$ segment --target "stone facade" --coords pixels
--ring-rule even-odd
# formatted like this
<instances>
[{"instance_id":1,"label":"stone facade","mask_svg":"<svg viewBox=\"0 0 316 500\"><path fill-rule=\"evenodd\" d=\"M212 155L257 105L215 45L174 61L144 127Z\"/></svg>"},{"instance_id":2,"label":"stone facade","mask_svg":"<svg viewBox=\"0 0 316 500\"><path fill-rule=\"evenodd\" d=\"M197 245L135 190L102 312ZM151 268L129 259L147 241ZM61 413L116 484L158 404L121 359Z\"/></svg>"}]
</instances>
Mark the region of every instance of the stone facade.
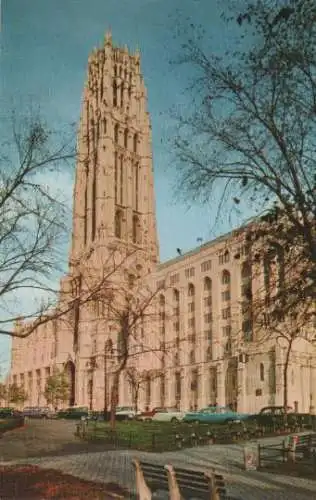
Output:
<instances>
[{"instance_id":1,"label":"stone facade","mask_svg":"<svg viewBox=\"0 0 316 500\"><path fill-rule=\"evenodd\" d=\"M245 307L247 289L252 288L252 297L262 288L262 273L252 273L245 229L232 232L165 263L160 263L156 225L152 162L151 129L145 85L140 70L140 56L114 46L110 34L106 34L103 48L93 52L89 59L87 81L84 89L81 118L78 136L78 158L74 191L73 230L68 275L62 278L58 312L71 301L73 305L67 313L40 326L26 339L13 338L10 380L24 386L28 395L27 405L45 405L43 393L46 380L55 366L67 371L70 383L68 404L85 405L98 411L109 405L109 395L115 369L113 362L113 345L118 345L118 331L108 309L100 307L103 303L98 289L98 300L79 300L107 277L101 289L108 291L111 282L116 296L128 293L134 295L134 303L148 303L142 315L142 325L131 335L127 367L134 367L143 377L140 387L138 407L175 406L185 410L215 403L222 405L232 404L240 411L254 412L267 405L282 405L284 353L283 346L272 337L261 343ZM288 371L288 403L302 411L309 411L316 400L316 362L315 347L311 341L315 333L314 325L308 325L306 334L295 341ZM119 386L119 405L133 405L132 386L128 383L127 371L122 371ZM116 268L110 276L111 265Z\"/></svg>"}]
</instances>

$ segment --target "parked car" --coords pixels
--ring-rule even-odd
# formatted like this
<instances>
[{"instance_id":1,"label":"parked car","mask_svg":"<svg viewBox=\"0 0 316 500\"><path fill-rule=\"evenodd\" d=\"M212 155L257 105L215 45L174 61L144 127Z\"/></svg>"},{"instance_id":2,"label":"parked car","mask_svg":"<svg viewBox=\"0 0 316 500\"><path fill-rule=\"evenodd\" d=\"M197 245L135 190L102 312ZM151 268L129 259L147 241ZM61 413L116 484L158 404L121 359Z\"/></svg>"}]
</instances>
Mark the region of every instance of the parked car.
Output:
<instances>
[{"instance_id":1,"label":"parked car","mask_svg":"<svg viewBox=\"0 0 316 500\"><path fill-rule=\"evenodd\" d=\"M40 418L42 419L51 418L52 412L49 407L48 407L29 406L31 407L25 407L22 412L23 417L34 418Z\"/></svg>"},{"instance_id":2,"label":"parked car","mask_svg":"<svg viewBox=\"0 0 316 500\"><path fill-rule=\"evenodd\" d=\"M214 406L212 407L207 407L195 412L186 413L183 419L184 422L205 423L227 423L245 420L249 418L249 415L236 412L227 407Z\"/></svg>"},{"instance_id":3,"label":"parked car","mask_svg":"<svg viewBox=\"0 0 316 500\"><path fill-rule=\"evenodd\" d=\"M259 412L260 415L283 415L286 413L285 411L285 407L283 406L266 406L268 407L263 407ZM292 413L294 412L293 408L288 406L287 408L287 414Z\"/></svg>"},{"instance_id":4,"label":"parked car","mask_svg":"<svg viewBox=\"0 0 316 500\"><path fill-rule=\"evenodd\" d=\"M0 418L6 418L17 417L22 416L22 412L11 407L1 407L0 410Z\"/></svg>"},{"instance_id":5,"label":"parked car","mask_svg":"<svg viewBox=\"0 0 316 500\"><path fill-rule=\"evenodd\" d=\"M116 420L131 420L135 418L136 418L138 411L137 413L133 407L125 406L123 407L117 407L116 410L115 414L116 416Z\"/></svg>"},{"instance_id":6,"label":"parked car","mask_svg":"<svg viewBox=\"0 0 316 500\"><path fill-rule=\"evenodd\" d=\"M153 417L156 413L165 411L165 409L161 407L157 407L150 410L144 411L137 415L137 420L146 421L151 421Z\"/></svg>"},{"instance_id":7,"label":"parked car","mask_svg":"<svg viewBox=\"0 0 316 500\"><path fill-rule=\"evenodd\" d=\"M184 416L184 412L182 412L176 408L157 408L154 414L151 419L151 421L167 422L171 422L174 423L182 421L182 420Z\"/></svg>"},{"instance_id":8,"label":"parked car","mask_svg":"<svg viewBox=\"0 0 316 500\"><path fill-rule=\"evenodd\" d=\"M85 406L81 407L73 406L58 411L57 414L57 418L62 419L75 419L73 420L85 419L89 418L90 413L88 407Z\"/></svg>"}]
</instances>

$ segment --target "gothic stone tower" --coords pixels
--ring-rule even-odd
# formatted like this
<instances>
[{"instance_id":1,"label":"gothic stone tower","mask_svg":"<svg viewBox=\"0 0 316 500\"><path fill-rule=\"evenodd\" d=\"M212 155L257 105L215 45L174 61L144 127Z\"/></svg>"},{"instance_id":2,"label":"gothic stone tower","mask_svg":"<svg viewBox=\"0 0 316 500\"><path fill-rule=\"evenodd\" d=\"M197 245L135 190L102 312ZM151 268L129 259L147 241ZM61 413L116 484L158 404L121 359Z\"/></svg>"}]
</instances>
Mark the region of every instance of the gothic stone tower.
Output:
<instances>
[{"instance_id":1,"label":"gothic stone tower","mask_svg":"<svg viewBox=\"0 0 316 500\"><path fill-rule=\"evenodd\" d=\"M131 266L142 270L140 276L154 269L159 258L156 228L152 162L151 130L145 85L140 70L140 53L131 55L126 48L118 48L113 45L111 35L107 33L102 49L94 50L89 58L87 79L84 89L81 116L78 137L78 157L74 193L73 232L69 263L69 275L62 280L62 290L76 296L88 280L102 276L104 262L110 261L113 250L123 255L132 255L132 261L126 262L126 271L122 267L114 279L123 284ZM73 369L71 380L75 379L74 399L77 403L103 407L104 375L102 360L105 340L110 335L108 328L89 304L84 304L77 308L73 316L73 330L60 334L64 339L68 338L68 346L63 342L70 359L69 364ZM96 358L97 368L91 373L87 367L87 359Z\"/></svg>"},{"instance_id":2,"label":"gothic stone tower","mask_svg":"<svg viewBox=\"0 0 316 500\"><path fill-rule=\"evenodd\" d=\"M129 54L127 49L113 47L111 35L107 33L103 48L93 51L89 58L87 81L84 88L82 110L78 138L78 160L74 196L73 235L70 262L78 262L93 246L106 245L113 240L142 249L146 254L146 258L154 264L158 261L158 244L156 230L154 190L153 185L151 135L150 119L147 110L147 95L140 69L140 56L138 52L134 55Z\"/></svg>"}]
</instances>

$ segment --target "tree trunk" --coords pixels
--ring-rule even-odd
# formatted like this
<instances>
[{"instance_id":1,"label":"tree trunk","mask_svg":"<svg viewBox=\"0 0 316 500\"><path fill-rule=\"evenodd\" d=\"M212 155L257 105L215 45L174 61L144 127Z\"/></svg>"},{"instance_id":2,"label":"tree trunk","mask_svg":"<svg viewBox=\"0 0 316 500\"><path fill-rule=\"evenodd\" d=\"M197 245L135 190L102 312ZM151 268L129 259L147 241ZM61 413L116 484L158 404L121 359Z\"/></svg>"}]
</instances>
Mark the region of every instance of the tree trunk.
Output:
<instances>
[{"instance_id":1,"label":"tree trunk","mask_svg":"<svg viewBox=\"0 0 316 500\"><path fill-rule=\"evenodd\" d=\"M134 398L134 405L135 411L137 414L138 408L138 403L139 389L139 385L136 389L135 387Z\"/></svg>"},{"instance_id":2,"label":"tree trunk","mask_svg":"<svg viewBox=\"0 0 316 500\"><path fill-rule=\"evenodd\" d=\"M116 410L118 402L118 389L119 381L121 370L117 370L114 375L113 382L111 390L111 399L110 422L111 430L115 430L116 422Z\"/></svg>"},{"instance_id":3,"label":"tree trunk","mask_svg":"<svg viewBox=\"0 0 316 500\"><path fill-rule=\"evenodd\" d=\"M287 424L287 420L288 402L288 374L289 362L292 344L292 342L290 342L288 346L283 371L283 403L285 415L285 424Z\"/></svg>"}]
</instances>

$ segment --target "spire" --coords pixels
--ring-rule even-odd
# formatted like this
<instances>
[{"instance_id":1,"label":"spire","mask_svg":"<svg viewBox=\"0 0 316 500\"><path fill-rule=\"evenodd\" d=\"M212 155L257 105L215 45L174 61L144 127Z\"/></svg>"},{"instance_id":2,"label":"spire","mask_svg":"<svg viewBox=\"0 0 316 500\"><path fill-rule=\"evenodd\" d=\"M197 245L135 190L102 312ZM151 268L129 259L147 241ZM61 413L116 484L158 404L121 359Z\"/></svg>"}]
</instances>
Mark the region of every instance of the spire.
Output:
<instances>
[{"instance_id":1,"label":"spire","mask_svg":"<svg viewBox=\"0 0 316 500\"><path fill-rule=\"evenodd\" d=\"M112 45L112 35L111 30L108 30L105 35L104 41L105 45Z\"/></svg>"}]
</instances>

